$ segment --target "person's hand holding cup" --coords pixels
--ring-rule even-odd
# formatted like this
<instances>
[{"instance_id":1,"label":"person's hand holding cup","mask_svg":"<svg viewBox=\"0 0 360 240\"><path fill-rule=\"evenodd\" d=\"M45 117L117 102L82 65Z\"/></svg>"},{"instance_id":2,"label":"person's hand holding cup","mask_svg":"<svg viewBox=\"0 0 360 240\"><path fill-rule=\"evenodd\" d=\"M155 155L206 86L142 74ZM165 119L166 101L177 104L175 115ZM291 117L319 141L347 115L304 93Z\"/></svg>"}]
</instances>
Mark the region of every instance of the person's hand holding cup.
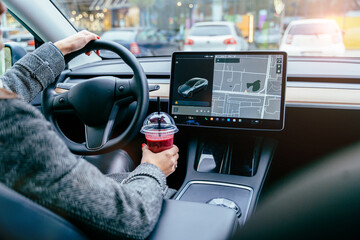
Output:
<instances>
[{"instance_id":1,"label":"person's hand holding cup","mask_svg":"<svg viewBox=\"0 0 360 240\"><path fill-rule=\"evenodd\" d=\"M142 158L141 163L150 163L158 167L165 175L167 177L176 170L177 166L177 161L179 157L178 151L179 151L178 147L174 145L173 144L171 148L158 153L154 153L150 151L147 145L143 143L142 149L143 153L143 157Z\"/></svg>"}]
</instances>

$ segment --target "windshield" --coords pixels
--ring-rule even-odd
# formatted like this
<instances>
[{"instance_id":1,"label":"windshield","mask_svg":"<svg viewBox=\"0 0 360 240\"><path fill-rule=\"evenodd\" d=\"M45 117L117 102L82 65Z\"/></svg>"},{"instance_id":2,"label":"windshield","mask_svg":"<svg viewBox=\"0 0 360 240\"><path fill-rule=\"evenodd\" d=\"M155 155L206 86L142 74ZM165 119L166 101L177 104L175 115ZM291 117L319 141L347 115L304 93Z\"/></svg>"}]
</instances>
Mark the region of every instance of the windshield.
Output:
<instances>
[{"instance_id":1,"label":"windshield","mask_svg":"<svg viewBox=\"0 0 360 240\"><path fill-rule=\"evenodd\" d=\"M78 30L86 29L100 35L103 39L116 41L120 42L138 57L147 56L171 55L175 51L208 51L279 50L285 51L291 56L303 56L360 57L360 5L360 1L354 0L230 0L86 0L77 1L68 0L51 0ZM143 33L140 37L141 29L147 29L151 34ZM136 32L125 31L130 28Z\"/></svg>"}]
</instances>

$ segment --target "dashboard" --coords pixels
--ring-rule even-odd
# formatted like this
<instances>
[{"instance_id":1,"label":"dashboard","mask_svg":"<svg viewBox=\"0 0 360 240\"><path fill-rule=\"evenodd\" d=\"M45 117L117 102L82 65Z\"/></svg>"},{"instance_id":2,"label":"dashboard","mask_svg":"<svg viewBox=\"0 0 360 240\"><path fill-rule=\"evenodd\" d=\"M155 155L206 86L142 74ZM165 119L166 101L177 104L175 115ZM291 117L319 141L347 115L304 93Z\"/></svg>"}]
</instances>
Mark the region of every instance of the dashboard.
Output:
<instances>
[{"instance_id":1,"label":"dashboard","mask_svg":"<svg viewBox=\"0 0 360 240\"><path fill-rule=\"evenodd\" d=\"M349 109L360 109L360 61L356 59L352 59L326 60L314 58L315 59L289 58L287 69L287 81L285 103L286 107L291 107ZM132 78L132 72L130 68L120 60L116 59L87 64L73 69L67 73L66 83L74 84L92 77L103 75L111 75L123 78ZM160 86L159 90L150 93L150 98L154 100L158 96L164 99L169 99L170 92L171 57L148 57L146 58L140 58L139 60L148 78L149 84L156 84ZM60 87L56 90L60 92L67 90ZM40 100L39 102L34 104L40 104Z\"/></svg>"}]
</instances>

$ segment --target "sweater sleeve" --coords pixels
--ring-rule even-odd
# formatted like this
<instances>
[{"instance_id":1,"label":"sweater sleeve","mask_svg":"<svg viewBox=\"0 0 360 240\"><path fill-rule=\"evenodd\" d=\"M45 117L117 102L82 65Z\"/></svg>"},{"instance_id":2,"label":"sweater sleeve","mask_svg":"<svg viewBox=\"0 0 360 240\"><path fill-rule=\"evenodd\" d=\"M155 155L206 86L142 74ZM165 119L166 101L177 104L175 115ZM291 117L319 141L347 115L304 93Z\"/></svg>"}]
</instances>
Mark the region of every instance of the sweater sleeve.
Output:
<instances>
[{"instance_id":1,"label":"sweater sleeve","mask_svg":"<svg viewBox=\"0 0 360 240\"><path fill-rule=\"evenodd\" d=\"M140 164L121 184L102 174L97 168L84 160L75 157L52 129L50 124L43 117L40 112L30 105L18 99L6 99L0 101L0 181L13 189L66 218L99 238L144 239L151 233L159 217L162 204L163 197L167 189L165 176L160 169L151 164Z\"/></svg>"},{"instance_id":2,"label":"sweater sleeve","mask_svg":"<svg viewBox=\"0 0 360 240\"><path fill-rule=\"evenodd\" d=\"M65 66L64 58L60 50L52 43L45 43L33 52L26 55L17 62L4 75L0 77L0 80L2 87L15 93L22 97L25 101L30 102L36 95L50 84L55 81L56 77L64 70Z\"/></svg>"}]
</instances>

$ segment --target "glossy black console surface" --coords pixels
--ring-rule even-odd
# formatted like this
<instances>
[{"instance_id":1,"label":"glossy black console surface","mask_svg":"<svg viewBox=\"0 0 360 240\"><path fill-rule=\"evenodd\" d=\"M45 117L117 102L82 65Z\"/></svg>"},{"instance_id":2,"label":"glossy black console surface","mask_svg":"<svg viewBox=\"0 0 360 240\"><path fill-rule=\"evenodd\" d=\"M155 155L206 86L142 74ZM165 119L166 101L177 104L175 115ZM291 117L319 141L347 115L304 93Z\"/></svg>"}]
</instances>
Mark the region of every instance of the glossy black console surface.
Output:
<instances>
[{"instance_id":1,"label":"glossy black console surface","mask_svg":"<svg viewBox=\"0 0 360 240\"><path fill-rule=\"evenodd\" d=\"M241 225L244 224L247 218L253 193L253 189L249 187L238 185L225 183L202 181L192 181L187 184L184 188L182 192L178 195L177 200L205 203L231 208L236 211Z\"/></svg>"}]
</instances>

